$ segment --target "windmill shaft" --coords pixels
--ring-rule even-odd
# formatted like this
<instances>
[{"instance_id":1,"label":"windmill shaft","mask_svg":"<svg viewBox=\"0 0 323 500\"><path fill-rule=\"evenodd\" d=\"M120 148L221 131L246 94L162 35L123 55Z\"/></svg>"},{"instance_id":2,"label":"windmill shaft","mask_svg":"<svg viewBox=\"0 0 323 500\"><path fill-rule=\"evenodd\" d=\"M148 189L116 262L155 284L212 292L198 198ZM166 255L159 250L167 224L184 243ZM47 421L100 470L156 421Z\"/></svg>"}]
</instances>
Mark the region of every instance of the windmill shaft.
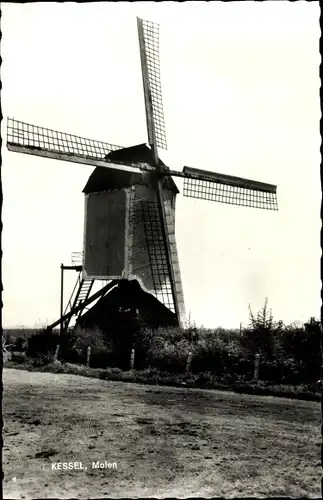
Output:
<instances>
[{"instance_id":1,"label":"windmill shaft","mask_svg":"<svg viewBox=\"0 0 323 500\"><path fill-rule=\"evenodd\" d=\"M151 172L152 170L150 166L142 164L139 166L135 163L129 162L101 160L84 156L54 151L8 142L7 146L10 151L64 161L88 165L95 167L111 168L113 164L113 169L118 170L136 173L143 171ZM223 184L259 191L276 194L277 186L252 180L238 177L201 170L184 167L184 171L166 170L157 169L158 177L170 176ZM158 158L156 158L156 151L153 150L154 160L158 163Z\"/></svg>"},{"instance_id":2,"label":"windmill shaft","mask_svg":"<svg viewBox=\"0 0 323 500\"><path fill-rule=\"evenodd\" d=\"M117 170L126 171L137 173L141 170L147 171L151 171L151 167L147 167L143 165L139 168L137 164L133 163L134 164L116 161L100 160L84 156L68 153L64 153L28 146L24 146L9 142L7 145L8 150L24 154L28 154L57 160L83 164L95 167L111 168L111 164L113 164L113 168Z\"/></svg>"}]
</instances>

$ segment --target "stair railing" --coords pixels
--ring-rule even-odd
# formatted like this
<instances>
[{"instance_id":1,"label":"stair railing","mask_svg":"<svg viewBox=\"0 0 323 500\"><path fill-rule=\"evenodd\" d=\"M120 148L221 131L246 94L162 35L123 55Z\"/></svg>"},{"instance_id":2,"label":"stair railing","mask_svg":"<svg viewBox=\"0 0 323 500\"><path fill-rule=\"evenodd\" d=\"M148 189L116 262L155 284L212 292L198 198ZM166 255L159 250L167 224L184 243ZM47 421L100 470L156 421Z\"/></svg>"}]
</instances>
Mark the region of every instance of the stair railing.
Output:
<instances>
[{"instance_id":1,"label":"stair railing","mask_svg":"<svg viewBox=\"0 0 323 500\"><path fill-rule=\"evenodd\" d=\"M72 309L72 304L74 303L75 297L79 288L81 284L81 279L82 271L80 271L78 276L73 290L69 300L66 307L63 315L65 316L69 311L67 311Z\"/></svg>"}]
</instances>

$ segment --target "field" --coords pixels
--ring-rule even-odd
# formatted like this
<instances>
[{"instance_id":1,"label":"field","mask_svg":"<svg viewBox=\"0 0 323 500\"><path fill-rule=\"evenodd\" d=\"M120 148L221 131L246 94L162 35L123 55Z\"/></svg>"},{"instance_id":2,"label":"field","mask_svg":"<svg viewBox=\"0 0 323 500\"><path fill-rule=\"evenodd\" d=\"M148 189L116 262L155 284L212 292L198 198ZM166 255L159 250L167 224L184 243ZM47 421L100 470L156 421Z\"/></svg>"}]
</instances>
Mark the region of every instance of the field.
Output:
<instances>
[{"instance_id":1,"label":"field","mask_svg":"<svg viewBox=\"0 0 323 500\"><path fill-rule=\"evenodd\" d=\"M290 400L282 398L251 396L218 391L151 386L99 380L67 374L56 374L4 369L3 375L4 397L3 405L4 435L3 465L4 473L4 498L80 498L125 497L256 496L320 497L320 405L316 402ZM51 463L81 461L86 470L51 470ZM117 469L92 469L92 463L97 461L117 462Z\"/></svg>"}]
</instances>

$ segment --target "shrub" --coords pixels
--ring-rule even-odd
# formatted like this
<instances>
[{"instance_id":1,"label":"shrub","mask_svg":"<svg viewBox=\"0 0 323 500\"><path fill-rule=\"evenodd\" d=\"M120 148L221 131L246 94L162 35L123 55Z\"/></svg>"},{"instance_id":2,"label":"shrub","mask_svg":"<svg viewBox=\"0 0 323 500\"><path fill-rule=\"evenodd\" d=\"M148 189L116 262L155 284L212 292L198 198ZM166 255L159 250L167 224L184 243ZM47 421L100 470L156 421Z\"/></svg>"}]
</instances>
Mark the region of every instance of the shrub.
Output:
<instances>
[{"instance_id":1,"label":"shrub","mask_svg":"<svg viewBox=\"0 0 323 500\"><path fill-rule=\"evenodd\" d=\"M60 360L72 363L86 363L86 352L84 352L80 345L78 337L74 330L69 330L61 336L60 341L59 358Z\"/></svg>"},{"instance_id":2,"label":"shrub","mask_svg":"<svg viewBox=\"0 0 323 500\"><path fill-rule=\"evenodd\" d=\"M301 382L301 374L299 370L299 367L294 358L286 356L276 360L277 374L276 378L270 380L281 383L286 384L297 384Z\"/></svg>"},{"instance_id":3,"label":"shrub","mask_svg":"<svg viewBox=\"0 0 323 500\"><path fill-rule=\"evenodd\" d=\"M197 373L206 371L212 373L217 376L223 376L230 373L233 376L251 376L253 364L250 353L245 349L241 345L239 336L230 331L225 331L220 328L215 330L205 330L200 334L199 339L193 351L193 357L191 367L192 373Z\"/></svg>"},{"instance_id":4,"label":"shrub","mask_svg":"<svg viewBox=\"0 0 323 500\"><path fill-rule=\"evenodd\" d=\"M146 352L145 360L147 365L152 366L160 370L164 370L168 372L181 372L185 370L188 355L191 345L187 337L185 337L184 331L179 328L160 328L160 329L143 333L142 337L144 341L144 348Z\"/></svg>"},{"instance_id":5,"label":"shrub","mask_svg":"<svg viewBox=\"0 0 323 500\"><path fill-rule=\"evenodd\" d=\"M26 354L25 352L17 351L12 351L11 354L11 360L14 362L21 363L25 363L26 359Z\"/></svg>"},{"instance_id":6,"label":"shrub","mask_svg":"<svg viewBox=\"0 0 323 500\"><path fill-rule=\"evenodd\" d=\"M77 328L77 329L69 331L63 336L60 351L60 359L73 363L86 363L88 347L91 347L90 366L94 368L103 368L109 365L113 360L113 355L109 343L104 334L99 328L85 329Z\"/></svg>"},{"instance_id":7,"label":"shrub","mask_svg":"<svg viewBox=\"0 0 323 500\"><path fill-rule=\"evenodd\" d=\"M50 330L42 330L39 332L34 334L28 339L26 355L30 357L35 358L54 354L56 346L60 343L59 335L58 335Z\"/></svg>"},{"instance_id":8,"label":"shrub","mask_svg":"<svg viewBox=\"0 0 323 500\"><path fill-rule=\"evenodd\" d=\"M266 298L264 306L256 315L253 314L249 305L250 323L248 327L244 329L241 339L242 345L249 351L254 354L256 353L260 354L263 358L270 360L274 359L281 351L280 346L281 336L284 329L284 325L282 321L274 322L272 312L267 309L268 300Z\"/></svg>"},{"instance_id":9,"label":"shrub","mask_svg":"<svg viewBox=\"0 0 323 500\"><path fill-rule=\"evenodd\" d=\"M115 342L113 333L109 336L99 328L82 328L78 327L73 331L69 332L66 350L62 349L61 353L63 359L67 361L86 364L87 350L90 345L91 349L90 366L94 368L102 368L113 367L125 370L129 369L131 349L132 347L132 339L127 341L123 346L121 342Z\"/></svg>"},{"instance_id":10,"label":"shrub","mask_svg":"<svg viewBox=\"0 0 323 500\"><path fill-rule=\"evenodd\" d=\"M142 329L137 332L136 333L133 338L133 346L135 349L135 369L145 369L149 364L149 357L148 353L151 346L154 340L155 332L154 330L146 328L147 329Z\"/></svg>"},{"instance_id":11,"label":"shrub","mask_svg":"<svg viewBox=\"0 0 323 500\"><path fill-rule=\"evenodd\" d=\"M215 380L214 374L213 374L209 372L202 372L204 373L200 373L195 380L196 387L197 386L203 388L212 388L214 384Z\"/></svg>"},{"instance_id":12,"label":"shrub","mask_svg":"<svg viewBox=\"0 0 323 500\"><path fill-rule=\"evenodd\" d=\"M15 351L22 352L26 350L28 344L27 340L23 337L17 337L14 343L14 347Z\"/></svg>"},{"instance_id":13,"label":"shrub","mask_svg":"<svg viewBox=\"0 0 323 500\"><path fill-rule=\"evenodd\" d=\"M322 360L321 345L321 339L322 327L320 322L316 320L313 316L308 322L304 324L305 330L305 339L304 339L301 351L301 356L299 356L301 363L301 371L308 382L314 381L320 378L320 368Z\"/></svg>"},{"instance_id":14,"label":"shrub","mask_svg":"<svg viewBox=\"0 0 323 500\"><path fill-rule=\"evenodd\" d=\"M321 326L320 322L315 320L315 318L311 318L302 328L291 325L286 326L281 337L281 343L283 355L279 359L280 364L288 371L286 364L293 373L288 373L284 376L286 380L299 380L306 383L316 381L320 376L321 354L320 344L321 330Z\"/></svg>"},{"instance_id":15,"label":"shrub","mask_svg":"<svg viewBox=\"0 0 323 500\"><path fill-rule=\"evenodd\" d=\"M34 357L32 365L35 367L39 367L51 364L53 361L53 355L49 353L45 354L39 354Z\"/></svg>"},{"instance_id":16,"label":"shrub","mask_svg":"<svg viewBox=\"0 0 323 500\"><path fill-rule=\"evenodd\" d=\"M14 339L10 331L5 331L4 329L2 337L3 344L6 344L4 345L8 346L14 345Z\"/></svg>"},{"instance_id":17,"label":"shrub","mask_svg":"<svg viewBox=\"0 0 323 500\"><path fill-rule=\"evenodd\" d=\"M28 339L27 354L40 366L46 366L53 357L56 346L60 345L59 360L72 363L86 363L87 348L91 345L91 368L110 368L109 376L122 378L122 380L132 380L133 376L129 371L131 347L135 347L135 370L140 371L140 379L161 383L164 379L173 385L177 381L181 380L187 382L190 376L202 386L208 386L214 382L226 384L245 384L253 378L255 352L260 354L259 380L280 384L312 384L319 378L321 359L320 345L321 323L312 318L301 328L294 325L287 326L273 320L272 312L267 310L267 299L264 306L255 316L250 310L250 324L241 334L235 330L197 328L192 326L186 330L174 327L151 330L147 328L127 333L125 329L120 338L118 329L108 335L98 329L77 329L69 331L61 337L55 332L39 331ZM192 353L190 375L186 374L186 365L189 352ZM23 337L15 335L16 342L23 347Z\"/></svg>"}]
</instances>

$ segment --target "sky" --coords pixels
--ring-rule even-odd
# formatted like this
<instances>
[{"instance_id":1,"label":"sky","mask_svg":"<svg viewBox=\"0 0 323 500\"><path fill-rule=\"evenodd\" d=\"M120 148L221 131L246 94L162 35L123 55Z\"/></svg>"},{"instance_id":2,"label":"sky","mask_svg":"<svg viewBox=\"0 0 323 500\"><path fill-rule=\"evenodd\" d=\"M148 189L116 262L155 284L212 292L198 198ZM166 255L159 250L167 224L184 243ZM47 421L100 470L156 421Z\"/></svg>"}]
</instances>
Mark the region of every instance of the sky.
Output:
<instances>
[{"instance_id":1,"label":"sky","mask_svg":"<svg viewBox=\"0 0 323 500\"><path fill-rule=\"evenodd\" d=\"M177 196L176 233L186 308L190 321L199 326L233 328L249 323L249 305L254 313L263 307L266 298L276 320L305 322L312 316L319 317L321 304L320 256L321 200L320 165L319 36L319 2L162 2L38 3L26 4L2 3L1 42L2 114L32 124L128 147L147 141L136 17L160 23L160 62L168 151L159 151L162 161L180 171L184 165L252 179L277 185L279 212L274 212L229 205ZM83 250L84 197L82 190L93 167L8 152L5 146L6 119L2 121L3 247L3 324L4 328L45 326L59 318L60 292L60 263L71 264L71 252ZM66 275L65 302L69 299L77 274L69 271ZM177 186L182 190L182 180L176 179Z\"/></svg>"}]
</instances>

